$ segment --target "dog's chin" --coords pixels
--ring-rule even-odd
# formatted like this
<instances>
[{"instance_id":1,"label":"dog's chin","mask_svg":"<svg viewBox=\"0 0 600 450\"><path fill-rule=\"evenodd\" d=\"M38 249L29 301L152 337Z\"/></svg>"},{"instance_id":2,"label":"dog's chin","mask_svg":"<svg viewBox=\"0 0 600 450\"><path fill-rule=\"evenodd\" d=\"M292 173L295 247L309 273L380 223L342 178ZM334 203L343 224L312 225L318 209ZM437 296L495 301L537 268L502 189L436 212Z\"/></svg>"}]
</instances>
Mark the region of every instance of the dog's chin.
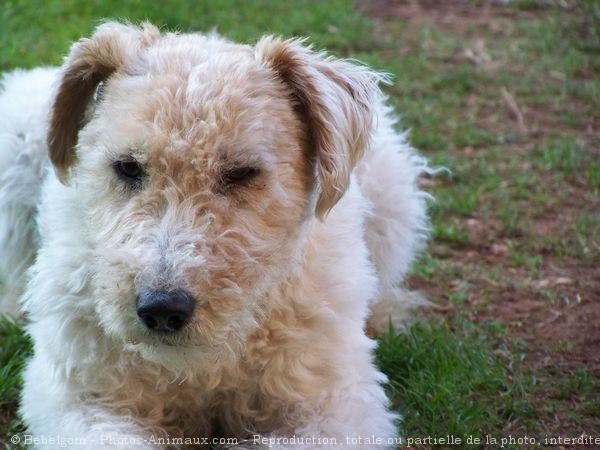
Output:
<instances>
[{"instance_id":1,"label":"dog's chin","mask_svg":"<svg viewBox=\"0 0 600 450\"><path fill-rule=\"evenodd\" d=\"M159 342L144 342L132 341L125 344L125 350L131 352L136 353L144 359L151 362L165 367L177 372L186 372L196 367L206 356L200 347L181 347Z\"/></svg>"},{"instance_id":2,"label":"dog's chin","mask_svg":"<svg viewBox=\"0 0 600 450\"><path fill-rule=\"evenodd\" d=\"M176 373L196 373L203 368L212 368L226 365L236 358L231 349L213 346L206 343L178 342L174 339L166 337L157 336L150 338L146 337L139 339L130 339L125 342L124 347L126 351L135 353L147 361L160 365Z\"/></svg>"}]
</instances>

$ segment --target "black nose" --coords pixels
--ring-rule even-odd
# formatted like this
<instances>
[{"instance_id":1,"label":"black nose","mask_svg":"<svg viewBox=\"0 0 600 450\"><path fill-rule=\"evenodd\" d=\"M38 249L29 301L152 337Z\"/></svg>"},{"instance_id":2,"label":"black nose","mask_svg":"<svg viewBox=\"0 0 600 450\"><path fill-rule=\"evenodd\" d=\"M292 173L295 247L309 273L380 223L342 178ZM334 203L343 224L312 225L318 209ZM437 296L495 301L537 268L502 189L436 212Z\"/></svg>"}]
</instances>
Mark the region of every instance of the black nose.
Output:
<instances>
[{"instance_id":1,"label":"black nose","mask_svg":"<svg viewBox=\"0 0 600 450\"><path fill-rule=\"evenodd\" d=\"M154 331L167 332L174 332L180 330L191 318L194 308L194 299L190 294L183 290L178 289L170 291L159 291L151 290L145 291L137 297L137 315L147 328Z\"/></svg>"}]
</instances>

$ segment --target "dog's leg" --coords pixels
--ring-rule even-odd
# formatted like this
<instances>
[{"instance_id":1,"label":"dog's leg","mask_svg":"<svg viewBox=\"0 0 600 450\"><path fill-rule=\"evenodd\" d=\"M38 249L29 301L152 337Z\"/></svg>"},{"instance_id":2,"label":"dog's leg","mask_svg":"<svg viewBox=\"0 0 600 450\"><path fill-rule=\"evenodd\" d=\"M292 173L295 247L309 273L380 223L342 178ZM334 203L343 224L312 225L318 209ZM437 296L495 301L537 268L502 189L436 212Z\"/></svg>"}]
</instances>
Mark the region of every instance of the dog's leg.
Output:
<instances>
[{"instance_id":1,"label":"dog's leg","mask_svg":"<svg viewBox=\"0 0 600 450\"><path fill-rule=\"evenodd\" d=\"M50 362L41 354L37 353L29 363L24 375L25 388L23 394L20 411L29 428L32 438L36 440L33 447L37 450L54 449L61 447L59 439L64 443L63 447L95 450L103 447L126 450L134 449L159 449L164 447L153 445L152 435L128 417L117 416L110 411L94 402L93 398L86 398L86 394L80 391L81 387L75 388L64 375L57 370L53 371Z\"/></svg>"},{"instance_id":2,"label":"dog's leg","mask_svg":"<svg viewBox=\"0 0 600 450\"><path fill-rule=\"evenodd\" d=\"M283 332L278 347L269 349L268 360L258 381L260 390L266 397L259 402L267 407L279 405L277 410L263 411L271 420L257 424L255 428L264 432L250 437L244 448L269 448L302 450L330 448L360 450L397 448L399 415L388 409L389 403L383 387L386 377L374 366L372 353L376 343L364 334L361 323L328 315L315 320L313 332L309 335L298 335L302 341L284 338L287 334ZM255 387L245 398L250 399ZM245 395L239 389L237 395Z\"/></svg>"},{"instance_id":3,"label":"dog's leg","mask_svg":"<svg viewBox=\"0 0 600 450\"><path fill-rule=\"evenodd\" d=\"M397 432L394 423L398 417L386 411L381 405L380 395L366 390L364 386L358 386L354 388L363 390L363 393L337 392L346 398L331 405L335 408L328 411L323 410L320 414L313 416L312 421L302 424L291 434L254 434L241 445L232 447L239 450L273 449L282 450L326 450L330 449L347 450L380 450L397 448L402 442Z\"/></svg>"},{"instance_id":4,"label":"dog's leg","mask_svg":"<svg viewBox=\"0 0 600 450\"><path fill-rule=\"evenodd\" d=\"M374 132L371 144L363 159L356 167L356 173L362 194L370 204L370 210L365 223L365 238L380 281L379 297L372 305L372 314L368 324L369 331L376 334L387 331L391 322L393 328L399 328L410 315L409 311L415 306L423 303L423 299L414 293L402 289L401 284L415 256L423 247L427 233L426 200L428 196L417 187L417 179L427 168L426 161L415 153L406 141L404 136L395 132L389 108L381 103L377 108L378 114L377 127Z\"/></svg>"},{"instance_id":5,"label":"dog's leg","mask_svg":"<svg viewBox=\"0 0 600 450\"><path fill-rule=\"evenodd\" d=\"M396 447L398 438L397 423L400 417L387 409L388 401L382 387L378 381L362 379L358 380L349 380L350 376L346 379L340 379L338 388L332 390L329 398L320 403L315 405L315 410L319 412L307 423L303 424L296 431L296 436L302 436L315 442L308 441L300 448L311 449L328 449L335 448L342 449L365 450L390 449ZM281 445L282 449L291 449L299 447L292 445ZM371 374L378 378L384 378L379 374Z\"/></svg>"},{"instance_id":6,"label":"dog's leg","mask_svg":"<svg viewBox=\"0 0 600 450\"><path fill-rule=\"evenodd\" d=\"M253 435L247 448L275 448L281 450L345 449L360 450L378 450L396 448L400 441L395 423L399 417L387 410L386 406L387 400L380 386L366 386L362 383L345 389L334 390L330 398L322 403L314 405L315 414L307 421L298 425L291 435L285 434Z\"/></svg>"},{"instance_id":7,"label":"dog's leg","mask_svg":"<svg viewBox=\"0 0 600 450\"><path fill-rule=\"evenodd\" d=\"M314 413L304 422L297 424L297 428L290 433L254 434L243 443L232 448L241 449L315 450L319 449L360 450L380 450L397 448L401 442L397 429L399 416L387 410L387 400L381 386L376 383L366 384L361 383L333 390L326 400L313 406Z\"/></svg>"}]
</instances>

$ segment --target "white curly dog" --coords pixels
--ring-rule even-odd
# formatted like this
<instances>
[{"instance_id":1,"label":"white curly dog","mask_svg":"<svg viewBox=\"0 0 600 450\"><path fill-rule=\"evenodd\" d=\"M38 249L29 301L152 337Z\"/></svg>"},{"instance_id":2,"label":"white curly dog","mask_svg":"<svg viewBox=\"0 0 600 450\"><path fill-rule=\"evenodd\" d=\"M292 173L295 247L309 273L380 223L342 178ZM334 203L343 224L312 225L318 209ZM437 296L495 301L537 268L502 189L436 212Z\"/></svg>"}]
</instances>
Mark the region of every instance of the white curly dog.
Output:
<instances>
[{"instance_id":1,"label":"white curly dog","mask_svg":"<svg viewBox=\"0 0 600 450\"><path fill-rule=\"evenodd\" d=\"M2 310L17 314L17 298L27 318L27 329L34 342L34 354L26 366L21 411L36 448L58 448L61 443L79 448L177 448L200 444L246 448L394 448L398 415L390 410L382 384L387 379L373 364L374 341L368 335L400 320L410 305L411 294L401 288L402 279L426 235L425 195L416 184L427 164L393 128L394 121L378 86L383 77L361 65L316 53L302 41L265 37L253 46L232 43L216 35L162 33L149 23L138 27L111 22L101 25L91 38L77 41L61 69L47 68L5 74L0 99L0 273Z\"/></svg>"}]
</instances>

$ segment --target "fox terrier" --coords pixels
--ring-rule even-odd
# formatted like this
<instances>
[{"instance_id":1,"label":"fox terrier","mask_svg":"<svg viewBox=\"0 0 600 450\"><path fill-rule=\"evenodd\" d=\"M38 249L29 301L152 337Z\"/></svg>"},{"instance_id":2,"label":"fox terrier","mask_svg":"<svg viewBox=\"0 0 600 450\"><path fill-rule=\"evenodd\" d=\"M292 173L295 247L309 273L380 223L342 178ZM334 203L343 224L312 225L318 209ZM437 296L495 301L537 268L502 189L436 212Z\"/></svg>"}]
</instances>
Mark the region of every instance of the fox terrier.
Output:
<instances>
[{"instance_id":1,"label":"fox terrier","mask_svg":"<svg viewBox=\"0 0 600 450\"><path fill-rule=\"evenodd\" d=\"M372 334L402 320L415 297L401 286L402 278L427 237L426 196L417 185L428 165L394 129L394 118L379 87L386 77L359 64L318 53L301 40L265 36L254 45L235 44L217 35L162 33L149 23L137 26L111 22L99 26L93 35L74 44L62 67L13 72L4 76L0 105L0 292L4 312L25 313L35 352L26 366L20 411L37 448L56 448L60 440L86 448L169 448L228 445L238 448L395 448L399 415L390 410L383 385L387 379L374 365Z\"/></svg>"}]
</instances>

